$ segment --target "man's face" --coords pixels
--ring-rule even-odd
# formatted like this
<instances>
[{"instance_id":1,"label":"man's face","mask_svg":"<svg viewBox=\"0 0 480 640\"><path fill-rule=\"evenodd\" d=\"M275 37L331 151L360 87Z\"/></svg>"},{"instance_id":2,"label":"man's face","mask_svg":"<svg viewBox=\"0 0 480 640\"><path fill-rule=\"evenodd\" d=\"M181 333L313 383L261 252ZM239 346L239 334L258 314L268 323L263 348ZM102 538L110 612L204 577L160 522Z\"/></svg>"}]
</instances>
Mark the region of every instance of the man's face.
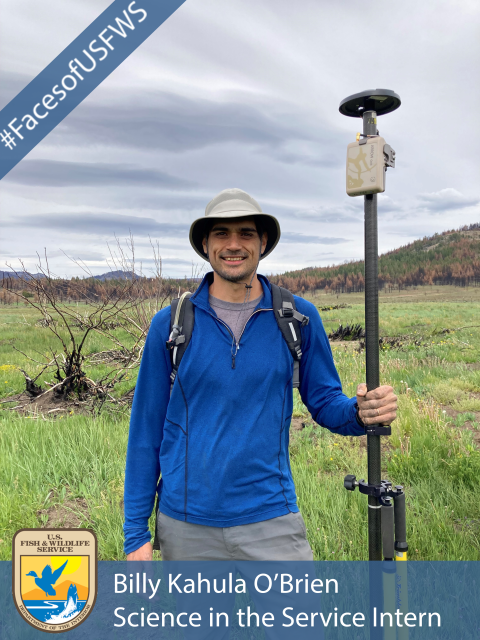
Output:
<instances>
[{"instance_id":1,"label":"man's face","mask_svg":"<svg viewBox=\"0 0 480 640\"><path fill-rule=\"evenodd\" d=\"M221 219L216 222L212 228L208 237L203 242L204 251L208 253L210 263L214 271L225 280L232 282L240 282L251 277L257 267L260 255L265 249L267 242L267 233L261 239L257 232L254 218L239 218L233 220Z\"/></svg>"}]
</instances>

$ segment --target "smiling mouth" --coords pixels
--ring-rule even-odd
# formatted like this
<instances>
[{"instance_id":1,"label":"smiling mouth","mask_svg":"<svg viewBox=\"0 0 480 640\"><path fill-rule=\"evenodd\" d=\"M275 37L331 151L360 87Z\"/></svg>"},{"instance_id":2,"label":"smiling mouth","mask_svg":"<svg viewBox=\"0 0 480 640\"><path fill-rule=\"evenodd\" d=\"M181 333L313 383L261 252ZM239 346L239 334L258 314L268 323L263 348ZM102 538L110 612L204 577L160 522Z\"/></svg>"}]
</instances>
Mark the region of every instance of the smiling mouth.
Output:
<instances>
[{"instance_id":1,"label":"smiling mouth","mask_svg":"<svg viewBox=\"0 0 480 640\"><path fill-rule=\"evenodd\" d=\"M230 264L238 264L245 260L247 258L240 256L229 256L223 257L222 255L221 259Z\"/></svg>"}]
</instances>

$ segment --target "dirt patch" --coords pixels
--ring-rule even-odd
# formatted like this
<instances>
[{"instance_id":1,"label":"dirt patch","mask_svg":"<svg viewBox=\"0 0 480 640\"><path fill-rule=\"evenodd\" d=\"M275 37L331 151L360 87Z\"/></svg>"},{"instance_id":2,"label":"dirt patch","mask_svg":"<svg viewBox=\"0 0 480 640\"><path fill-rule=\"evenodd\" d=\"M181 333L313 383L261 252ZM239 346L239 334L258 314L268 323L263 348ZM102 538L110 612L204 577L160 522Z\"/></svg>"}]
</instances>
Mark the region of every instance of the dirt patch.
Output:
<instances>
[{"instance_id":1,"label":"dirt patch","mask_svg":"<svg viewBox=\"0 0 480 640\"><path fill-rule=\"evenodd\" d=\"M340 347L344 347L346 350L348 347L357 348L358 350L358 342L354 341L344 340L333 340L335 341L330 340L330 346Z\"/></svg>"},{"instance_id":2,"label":"dirt patch","mask_svg":"<svg viewBox=\"0 0 480 640\"><path fill-rule=\"evenodd\" d=\"M475 419L472 421L467 421L461 426L452 425L452 428L463 430L469 430L472 434L474 443L480 450L480 429L475 429L472 423L473 421L480 425L480 412L464 411L457 411L453 409L447 405L440 405L447 416L456 419L458 415L462 414L467 413L475 415ZM480 394L471 394L477 397Z\"/></svg>"},{"instance_id":3,"label":"dirt patch","mask_svg":"<svg viewBox=\"0 0 480 640\"><path fill-rule=\"evenodd\" d=\"M366 435L364 436L358 436L358 440L360 449L362 451L367 451L367 437Z\"/></svg>"},{"instance_id":4,"label":"dirt patch","mask_svg":"<svg viewBox=\"0 0 480 640\"><path fill-rule=\"evenodd\" d=\"M88 520L88 506L85 498L77 498L75 499L67 499L62 504L54 505L48 508L37 511L37 515L41 522L41 528L55 528L59 527L66 528L79 528L82 523Z\"/></svg>"},{"instance_id":5,"label":"dirt patch","mask_svg":"<svg viewBox=\"0 0 480 640\"><path fill-rule=\"evenodd\" d=\"M81 413L86 414L91 412L91 403L81 402L74 399L65 399L52 393L33 398L23 391L22 393L3 399L2 403L5 408L16 411L21 414L33 417L53 418L58 416L62 416ZM8 406L11 402L13 406Z\"/></svg>"},{"instance_id":6,"label":"dirt patch","mask_svg":"<svg viewBox=\"0 0 480 640\"><path fill-rule=\"evenodd\" d=\"M290 429L294 431L300 431L304 429L307 426L308 422L305 418L294 417L293 419L292 417Z\"/></svg>"},{"instance_id":7,"label":"dirt patch","mask_svg":"<svg viewBox=\"0 0 480 640\"><path fill-rule=\"evenodd\" d=\"M480 369L480 362L475 362L477 363L464 363L464 366L469 370L476 370Z\"/></svg>"}]
</instances>

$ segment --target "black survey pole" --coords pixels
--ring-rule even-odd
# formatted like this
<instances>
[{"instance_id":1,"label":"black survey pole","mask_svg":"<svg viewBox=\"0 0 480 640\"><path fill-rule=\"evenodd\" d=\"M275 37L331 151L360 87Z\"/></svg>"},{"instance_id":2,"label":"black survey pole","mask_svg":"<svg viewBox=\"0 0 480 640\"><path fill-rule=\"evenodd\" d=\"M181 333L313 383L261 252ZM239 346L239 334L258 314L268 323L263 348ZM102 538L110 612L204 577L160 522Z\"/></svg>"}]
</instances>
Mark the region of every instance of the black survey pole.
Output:
<instances>
[{"instance_id":1,"label":"black survey pole","mask_svg":"<svg viewBox=\"0 0 480 640\"><path fill-rule=\"evenodd\" d=\"M365 300L366 383L369 392L380 386L379 367L378 261L377 194L385 190L385 171L387 166L395 166L395 153L379 135L377 128L377 116L393 111L400 106L400 97L390 90L377 89L359 93L348 97L341 102L339 110L344 115L363 119L363 134L357 133L357 143L351 143L347 152L347 194L351 196L364 195ZM357 482L355 476L347 475L344 480L345 488L352 491L357 487L368 497L368 553L370 561L381 561L385 554L386 563L372 562L369 567L370 610L382 611L385 603L390 609L394 605L395 581L392 577L395 571L394 554L394 508L391 503L400 491L391 489L391 483L381 480L381 436L391 435L391 428L378 425L366 425L368 469L368 481L362 480ZM371 616L370 621L370 640L382 640L384 636L382 628L375 626ZM381 588L382 577L386 596L384 603L384 594ZM382 508L384 512L382 537Z\"/></svg>"},{"instance_id":2,"label":"black survey pole","mask_svg":"<svg viewBox=\"0 0 480 640\"><path fill-rule=\"evenodd\" d=\"M377 218L377 193L385 190L384 169L388 166L395 166L395 152L386 144L374 152L375 141L381 141L377 127L377 117L397 109L401 103L399 96L392 91L384 89L376 89L352 95L344 99L338 108L343 115L363 119L363 134L357 134L358 153L355 157L347 155L347 193L352 196L364 194L364 218L365 282L366 380L368 391L372 391L380 385L379 372L379 325L378 302L378 241ZM355 476L347 475L344 482L345 489L354 490L357 485L361 492L368 496L368 528L369 560L382 560L382 538L381 515L382 505L379 499L388 490L381 481L381 436L390 435L392 428L379 425L367 425L368 483L363 480L356 482ZM349 174L349 162L354 168L353 174Z\"/></svg>"},{"instance_id":3,"label":"black survey pole","mask_svg":"<svg viewBox=\"0 0 480 640\"><path fill-rule=\"evenodd\" d=\"M365 262L365 324L366 372L366 380L368 392L380 386L379 371L379 324L378 301L378 241L377 218L377 194L364 195L364 230ZM381 509L378 498L368 495L368 526L369 560L382 560ZM368 479L368 484L379 485L381 481L381 448L379 435L367 435ZM363 111L363 135L377 135L377 114L374 110Z\"/></svg>"}]
</instances>

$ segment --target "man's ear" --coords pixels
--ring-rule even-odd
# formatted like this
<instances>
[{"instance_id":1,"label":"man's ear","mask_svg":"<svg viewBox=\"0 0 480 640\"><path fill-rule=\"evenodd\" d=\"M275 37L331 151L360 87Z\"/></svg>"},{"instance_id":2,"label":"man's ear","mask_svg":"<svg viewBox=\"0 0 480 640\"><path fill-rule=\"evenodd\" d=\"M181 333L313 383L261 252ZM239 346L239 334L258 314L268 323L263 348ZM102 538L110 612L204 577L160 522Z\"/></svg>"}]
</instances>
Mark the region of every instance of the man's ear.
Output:
<instances>
[{"instance_id":1,"label":"man's ear","mask_svg":"<svg viewBox=\"0 0 480 640\"><path fill-rule=\"evenodd\" d=\"M268 236L267 232L264 232L262 236L261 248L261 252L260 254L261 256L264 254L267 244L268 240Z\"/></svg>"},{"instance_id":2,"label":"man's ear","mask_svg":"<svg viewBox=\"0 0 480 640\"><path fill-rule=\"evenodd\" d=\"M207 237L204 237L202 243L203 250L207 258L208 258L208 250L207 241Z\"/></svg>"}]
</instances>

